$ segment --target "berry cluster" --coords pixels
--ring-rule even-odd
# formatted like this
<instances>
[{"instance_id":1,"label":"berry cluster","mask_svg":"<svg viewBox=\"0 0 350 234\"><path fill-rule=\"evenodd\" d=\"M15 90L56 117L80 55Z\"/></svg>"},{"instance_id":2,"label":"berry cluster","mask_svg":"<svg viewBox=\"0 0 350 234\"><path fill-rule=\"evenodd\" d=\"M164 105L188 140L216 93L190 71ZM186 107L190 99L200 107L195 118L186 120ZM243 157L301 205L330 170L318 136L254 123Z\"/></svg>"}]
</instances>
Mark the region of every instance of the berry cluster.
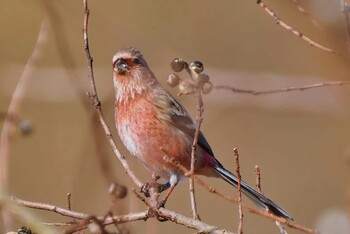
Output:
<instances>
[{"instance_id":1,"label":"berry cluster","mask_svg":"<svg viewBox=\"0 0 350 234\"><path fill-rule=\"evenodd\" d=\"M189 94L193 94L196 90L200 90L202 93L206 94L211 91L213 86L209 79L209 76L203 72L204 68L203 63L199 61L195 61L188 65L188 63L182 59L178 58L175 58L170 65L173 71L177 73L182 72L184 69L189 74L190 78L188 79L181 79L179 75L173 73L169 75L167 81L170 86L174 87L178 86L180 91L178 95Z\"/></svg>"}]
</instances>

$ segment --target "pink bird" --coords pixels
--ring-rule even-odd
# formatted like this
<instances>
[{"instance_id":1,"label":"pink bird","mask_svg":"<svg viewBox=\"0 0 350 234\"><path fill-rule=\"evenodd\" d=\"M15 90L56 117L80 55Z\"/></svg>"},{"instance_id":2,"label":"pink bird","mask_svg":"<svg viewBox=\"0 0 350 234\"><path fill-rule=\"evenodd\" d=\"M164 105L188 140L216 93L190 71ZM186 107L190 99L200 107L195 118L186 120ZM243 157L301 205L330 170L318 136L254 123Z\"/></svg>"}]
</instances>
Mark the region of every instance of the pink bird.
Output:
<instances>
[{"instance_id":1,"label":"pink bird","mask_svg":"<svg viewBox=\"0 0 350 234\"><path fill-rule=\"evenodd\" d=\"M185 178L183 171L172 164L164 161L164 156L168 156L176 160L184 166L189 169L191 161L191 152L196 126L193 120L182 105L168 92L162 87L149 67L139 50L130 47L119 50L113 57L113 80L115 91L115 122L118 133L123 143L130 153L138 158L148 170L155 173L159 176L165 178L168 182L163 185L163 190L169 188L173 189L181 179ZM214 153L202 133L200 133L197 145L195 167L195 174L220 178L237 188L237 177L233 174L224 168L222 164L214 157ZM255 190L245 182L241 180L241 186L242 192L260 208L269 211L275 215L289 220L293 220L291 216L283 209L262 194Z\"/></svg>"}]
</instances>

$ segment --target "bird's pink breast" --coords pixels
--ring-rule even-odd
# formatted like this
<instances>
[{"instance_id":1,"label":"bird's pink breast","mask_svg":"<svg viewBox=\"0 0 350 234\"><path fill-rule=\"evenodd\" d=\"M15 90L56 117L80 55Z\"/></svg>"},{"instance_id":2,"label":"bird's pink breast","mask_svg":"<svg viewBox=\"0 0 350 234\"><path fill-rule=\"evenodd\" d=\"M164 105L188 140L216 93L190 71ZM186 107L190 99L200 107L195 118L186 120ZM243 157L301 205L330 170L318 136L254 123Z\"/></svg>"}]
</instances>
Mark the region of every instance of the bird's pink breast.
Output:
<instances>
[{"instance_id":1,"label":"bird's pink breast","mask_svg":"<svg viewBox=\"0 0 350 234\"><path fill-rule=\"evenodd\" d=\"M171 175L171 171L177 170L177 168L171 164L165 162L162 158L166 155L174 158L184 165L188 165L189 163L191 146L191 141L187 135L176 128L163 118L162 114L159 110L159 106L154 105L152 98L144 93L141 95L137 95L134 99L130 99L126 102L116 102L116 125L120 137L124 144L130 152L132 154L139 158L149 169L165 177L164 173Z\"/></svg>"}]
</instances>

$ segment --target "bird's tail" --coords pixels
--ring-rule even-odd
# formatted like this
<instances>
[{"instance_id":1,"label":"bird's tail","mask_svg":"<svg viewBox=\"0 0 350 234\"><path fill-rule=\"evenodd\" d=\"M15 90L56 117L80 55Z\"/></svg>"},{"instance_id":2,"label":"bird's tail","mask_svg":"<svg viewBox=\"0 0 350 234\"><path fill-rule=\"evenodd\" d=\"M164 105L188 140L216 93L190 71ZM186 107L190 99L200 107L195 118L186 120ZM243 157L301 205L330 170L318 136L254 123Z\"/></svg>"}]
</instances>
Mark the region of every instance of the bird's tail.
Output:
<instances>
[{"instance_id":1,"label":"bird's tail","mask_svg":"<svg viewBox=\"0 0 350 234\"><path fill-rule=\"evenodd\" d=\"M287 212L272 201L268 198L254 189L245 182L241 180L241 191L253 202L260 208L265 210L267 209L275 215L289 220L293 220L293 219ZM238 182L238 180L236 176L224 168L219 166L215 168L215 170L225 181L237 188Z\"/></svg>"}]
</instances>

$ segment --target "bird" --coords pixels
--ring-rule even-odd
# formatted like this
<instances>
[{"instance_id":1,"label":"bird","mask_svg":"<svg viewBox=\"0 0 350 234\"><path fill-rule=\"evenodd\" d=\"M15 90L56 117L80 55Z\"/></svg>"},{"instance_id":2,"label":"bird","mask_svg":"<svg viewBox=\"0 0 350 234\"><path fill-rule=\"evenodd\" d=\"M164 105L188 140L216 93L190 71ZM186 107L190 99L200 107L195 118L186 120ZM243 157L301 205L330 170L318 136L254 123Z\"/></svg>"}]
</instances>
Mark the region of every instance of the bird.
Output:
<instances>
[{"instance_id":1,"label":"bird","mask_svg":"<svg viewBox=\"0 0 350 234\"><path fill-rule=\"evenodd\" d=\"M184 172L172 163L164 160L164 156L174 159L189 170L191 163L191 153L196 127L195 123L182 104L171 95L159 82L139 50L133 47L126 47L119 50L112 58L113 74L113 83L115 91L115 124L119 137L131 155L135 156L149 171L166 180L163 188L173 190L178 183L185 178ZM203 176L220 178L237 188L238 180L236 176L225 168L215 157L213 151L202 132L200 132L198 137L194 167L194 174ZM253 188L241 179L241 190L258 208L288 220L294 220L286 211L264 195Z\"/></svg>"}]
</instances>

